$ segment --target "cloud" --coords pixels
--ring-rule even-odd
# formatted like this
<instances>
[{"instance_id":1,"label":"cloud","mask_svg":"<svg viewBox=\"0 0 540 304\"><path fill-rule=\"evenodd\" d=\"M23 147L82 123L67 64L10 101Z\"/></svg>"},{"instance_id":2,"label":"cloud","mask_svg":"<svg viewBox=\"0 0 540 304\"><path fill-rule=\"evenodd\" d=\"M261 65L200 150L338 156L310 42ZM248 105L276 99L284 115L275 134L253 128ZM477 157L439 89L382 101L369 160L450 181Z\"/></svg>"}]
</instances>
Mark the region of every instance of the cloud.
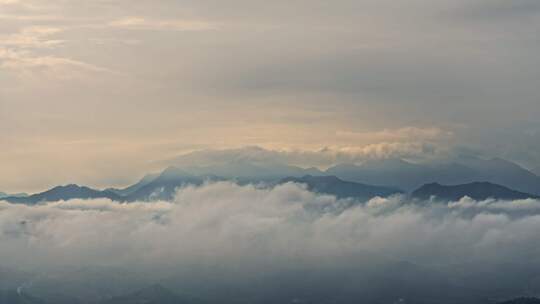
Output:
<instances>
[{"instance_id":1,"label":"cloud","mask_svg":"<svg viewBox=\"0 0 540 304\"><path fill-rule=\"evenodd\" d=\"M34 206L14 205L0 201L0 261L12 268L37 274L20 285L16 278L4 277L4 284L15 280L27 293L39 296L51 290L88 300L88 294L96 293L99 298L123 285L129 292L142 284L164 283L174 289L205 297L211 289L213 297L228 298L232 289L235 298L279 296L290 298L339 296L354 299L345 303L355 303L367 296L409 298L415 296L428 297L432 290L437 297L504 297L540 291L535 281L540 277L539 245L540 201L528 201L527 212L516 213L513 207L494 209L479 201L476 210L440 204L411 204L406 197L375 198L364 205L310 192L300 185L286 184L271 189L221 182L179 189L174 202L141 202L122 204L103 199L63 201ZM488 203L509 206L520 205L524 202L501 202ZM105 286L112 275L116 287ZM55 289L59 284L73 286L69 288ZM465 300L452 303L470 303Z\"/></svg>"},{"instance_id":2,"label":"cloud","mask_svg":"<svg viewBox=\"0 0 540 304\"><path fill-rule=\"evenodd\" d=\"M181 167L192 166L215 166L223 165L233 162L260 164L279 164L294 165L302 167L318 167L323 168L342 163L361 163L368 160L398 158L416 161L425 161L437 159L442 159L451 153L450 148L443 144L439 144L441 140L448 137L441 136L442 139L424 140L420 137L404 137L386 134L391 131L383 131L384 137L389 136L396 141L385 141L355 146L353 141L350 145L334 145L312 150L306 149L268 149L256 146L226 149L212 149L198 150L186 153L168 159L157 161L161 166L173 165ZM363 133L359 136L366 136L374 139L367 133ZM375 132L377 138L379 132Z\"/></svg>"},{"instance_id":3,"label":"cloud","mask_svg":"<svg viewBox=\"0 0 540 304\"><path fill-rule=\"evenodd\" d=\"M465 197L460 200L456 202L452 202L448 204L448 208L463 209L472 209L478 211L505 212L520 211L531 212L535 213L540 211L540 202L535 199L529 199L510 201L503 201L491 199L483 201L476 201L468 197Z\"/></svg>"},{"instance_id":4,"label":"cloud","mask_svg":"<svg viewBox=\"0 0 540 304\"><path fill-rule=\"evenodd\" d=\"M53 39L48 39L49 36L62 32L64 29L56 27L38 26L32 26L24 28L17 33L3 36L0 36L2 39L0 42L0 46L4 46L22 48L49 48L55 45L60 44L64 42L63 40Z\"/></svg>"},{"instance_id":5,"label":"cloud","mask_svg":"<svg viewBox=\"0 0 540 304\"><path fill-rule=\"evenodd\" d=\"M30 26L21 28L18 32L5 35L0 35L0 67L7 71L15 72L16 77L21 81L33 81L37 79L43 80L43 76L49 79L62 80L82 79L88 76L87 73L114 74L112 70L74 59L52 55L45 55L41 53L44 50L53 49L66 42L64 39L55 39L50 37L64 32L65 29L61 27L45 26Z\"/></svg>"},{"instance_id":6,"label":"cloud","mask_svg":"<svg viewBox=\"0 0 540 304\"><path fill-rule=\"evenodd\" d=\"M20 3L20 0L0 0L0 5L5 5L16 4Z\"/></svg>"},{"instance_id":7,"label":"cloud","mask_svg":"<svg viewBox=\"0 0 540 304\"><path fill-rule=\"evenodd\" d=\"M217 25L206 21L198 20L152 20L141 17L128 17L116 20L109 23L109 26L119 28L137 30L161 30L184 31L199 31L214 30L218 28Z\"/></svg>"},{"instance_id":8,"label":"cloud","mask_svg":"<svg viewBox=\"0 0 540 304\"><path fill-rule=\"evenodd\" d=\"M36 80L37 78L46 77L61 80L84 79L88 73L100 73L115 74L115 72L108 69L73 59L51 56L39 56L26 51L18 51L4 48L0 48L0 67L7 70L15 71L20 79L29 80Z\"/></svg>"},{"instance_id":9,"label":"cloud","mask_svg":"<svg viewBox=\"0 0 540 304\"><path fill-rule=\"evenodd\" d=\"M337 136L346 138L347 140L351 140L363 142L367 141L374 142L399 142L417 140L415 141L428 140L442 140L450 137L453 135L451 131L447 131L440 128L432 127L428 128L410 127L403 127L396 129L385 129L380 131L368 132L338 131Z\"/></svg>"},{"instance_id":10,"label":"cloud","mask_svg":"<svg viewBox=\"0 0 540 304\"><path fill-rule=\"evenodd\" d=\"M490 262L504 263L519 259L534 258L539 252L529 245L539 243L540 214L534 212L515 217L491 209L493 203L511 209L524 202L494 202L487 205L479 203L475 214L464 214L455 210L456 204L449 207L442 205L422 206L410 205L405 197L376 198L364 205L350 207L350 201L340 201L330 196L314 194L295 184L285 184L272 189L261 189L254 186L240 186L225 182L180 189L174 202L162 202L122 204L105 200L76 200L35 206L13 205L0 202L0 239L4 245L0 249L0 258L7 264L37 264L34 266L69 264L133 266L188 265L210 263L255 263L246 267L261 265L273 260L277 267L292 265L278 265L299 258L315 261L324 257L337 264L342 262L331 258L369 253L426 265L475 262L480 264ZM537 212L540 201L527 201Z\"/></svg>"},{"instance_id":11,"label":"cloud","mask_svg":"<svg viewBox=\"0 0 540 304\"><path fill-rule=\"evenodd\" d=\"M24 182L29 175L40 176L34 168L43 168L42 172L60 171L79 182L101 186L114 175L133 182L142 171L157 169L146 167L146 160L164 159L197 148L219 149L255 145L290 153L293 164L327 166L339 160L355 162L371 157L409 157L417 152L428 158L439 154L454 143L473 148L486 157L499 156L532 168L540 164L539 136L522 136L526 121L537 122L540 112L537 84L539 58L537 0L429 1L425 0L397 1L386 0L282 1L128 1L3 0L1 10L0 47L18 55L1 58L0 87L1 111L0 128L19 140L8 144L0 157L5 169L20 177L0 179L3 188L30 192L58 182L57 177L42 176L39 186ZM94 158L96 162L79 164L77 173L62 160L44 159L41 147L28 147L20 143L39 135L45 143L72 137L88 140L135 141L142 143L133 154L119 148L104 158L96 159L104 147L119 147L104 141L84 149L82 159ZM105 169L88 179L85 172L96 172L96 164L124 164L121 170ZM440 128L445 133L453 124L465 127L451 136L440 134L441 140L429 138ZM110 79L109 69L131 77ZM35 31L36 27L63 29L57 33ZM50 156L62 155L62 149L51 149ZM75 86L65 79L83 80ZM414 126L427 131L402 130ZM43 117L56 117L44 124Z\"/></svg>"}]
</instances>

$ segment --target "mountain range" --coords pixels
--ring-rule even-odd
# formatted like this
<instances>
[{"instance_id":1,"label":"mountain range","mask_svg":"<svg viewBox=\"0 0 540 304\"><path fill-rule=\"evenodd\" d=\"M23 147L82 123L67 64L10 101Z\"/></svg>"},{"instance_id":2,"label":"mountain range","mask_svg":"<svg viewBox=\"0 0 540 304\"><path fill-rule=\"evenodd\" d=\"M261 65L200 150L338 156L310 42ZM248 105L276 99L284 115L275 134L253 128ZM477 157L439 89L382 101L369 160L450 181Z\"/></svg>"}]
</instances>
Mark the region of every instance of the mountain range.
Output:
<instances>
[{"instance_id":1,"label":"mountain range","mask_svg":"<svg viewBox=\"0 0 540 304\"><path fill-rule=\"evenodd\" d=\"M64 186L58 186L46 191L32 195L26 196L5 197L4 200L14 203L35 204L41 202L48 202L75 199L92 199L105 198L116 201L124 201L124 198L110 191L106 190L102 191L93 189L87 187L72 184Z\"/></svg>"},{"instance_id":2,"label":"mountain range","mask_svg":"<svg viewBox=\"0 0 540 304\"><path fill-rule=\"evenodd\" d=\"M306 175L317 176L335 176L341 179L371 185L387 186L404 190L410 192L425 184L436 182L443 184L462 184L483 181L501 185L527 193L540 194L540 176L510 161L499 158L486 159L474 156L462 156L443 161L416 163L397 158L378 159L368 160L358 164L346 163L338 164L325 170L314 168L302 168L281 163L276 160L268 160L247 156L238 151L239 155L218 155L210 160L213 165L201 166L196 166L184 159L176 161L178 167L194 175L214 175L241 181L273 181L286 177L301 177ZM199 159L192 155L193 161Z\"/></svg>"},{"instance_id":3,"label":"mountain range","mask_svg":"<svg viewBox=\"0 0 540 304\"><path fill-rule=\"evenodd\" d=\"M111 188L102 191L76 185L59 186L44 192L24 197L7 197L3 199L11 203L30 204L75 199L94 199L103 198L121 202L144 201L162 200L169 201L173 199L178 188L189 186L199 186L206 182L228 180L224 178L213 176L195 176L174 167L169 167L159 175L147 176L137 183L124 189L117 189ZM339 198L352 198L365 201L376 196L384 197L400 193L401 190L388 187L366 185L360 183L345 181L333 176L315 176L307 175L302 177L287 177L271 183L260 184L267 187L292 182L306 185L308 190L318 193L333 195ZM232 180L240 184L249 182L245 181Z\"/></svg>"},{"instance_id":4,"label":"mountain range","mask_svg":"<svg viewBox=\"0 0 540 304\"><path fill-rule=\"evenodd\" d=\"M343 164L332 167L324 172L328 175L333 175L346 180L370 184L392 186L408 191L416 189L422 185L435 182L443 184L464 184L479 181L484 181L502 185L519 191L536 194L540 194L540 177L520 166L514 163L498 158L486 160L478 158L469 157L459 159L453 162L436 164L418 164L399 159L376 160L368 161L360 165L348 164Z\"/></svg>"},{"instance_id":5,"label":"mountain range","mask_svg":"<svg viewBox=\"0 0 540 304\"><path fill-rule=\"evenodd\" d=\"M403 192L412 193L414 197L423 198L434 196L447 200L458 199L466 195L475 199L497 198L506 199L537 198L540 194L540 177L514 163L500 159L485 160L477 158L462 158L457 162L436 164L418 164L399 159L374 160L365 162L359 165L351 164L339 164L324 171L314 168L303 169L299 167L275 164L254 163L237 161L222 165L184 168L170 167L157 174L147 174L139 182L122 189L112 188L101 190L75 185L58 186L44 192L31 195L0 196L4 200L15 203L35 204L41 202L75 199L92 199L103 198L121 202L163 200L172 200L177 189L189 185L200 185L206 182L228 180L239 184L254 183L269 186L289 182L305 184L310 191L333 195L339 198L351 197L363 201L376 196L384 197ZM451 187L441 185L457 185Z\"/></svg>"}]
</instances>

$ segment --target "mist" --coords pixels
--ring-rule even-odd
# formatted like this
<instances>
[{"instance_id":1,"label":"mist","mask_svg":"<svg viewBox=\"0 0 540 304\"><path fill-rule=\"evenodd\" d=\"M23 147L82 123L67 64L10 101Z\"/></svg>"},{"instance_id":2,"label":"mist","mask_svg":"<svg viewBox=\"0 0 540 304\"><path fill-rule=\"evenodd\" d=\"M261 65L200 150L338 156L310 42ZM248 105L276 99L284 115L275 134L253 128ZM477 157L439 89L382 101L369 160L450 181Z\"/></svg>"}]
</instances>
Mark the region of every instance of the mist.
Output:
<instances>
[{"instance_id":1,"label":"mist","mask_svg":"<svg viewBox=\"0 0 540 304\"><path fill-rule=\"evenodd\" d=\"M495 280L504 285L505 272L498 273L500 265L512 265L513 276L522 282L540 277L539 256L540 200L477 202L467 198L446 204L431 202L412 202L405 196L375 198L364 204L349 199L339 200L334 197L309 192L301 185L289 183L269 189L253 185L240 186L229 182L219 182L179 189L173 202L140 202L124 204L103 199L62 201L33 206L0 203L0 259L2 266L30 272L52 272L75 267L101 267L105 269L127 269L137 274L124 277L127 282L143 273L146 280L157 280L194 291L203 281L214 286L231 281L243 286L255 278L261 279L271 274L286 274L287 278L309 270L316 279L333 281L337 272L345 278L351 273L362 278L392 277L398 278L418 271L391 265L414 265L413 269L428 269L450 281L471 279L469 288L477 288L485 282ZM540 291L540 285L531 286L527 290ZM518 265L527 262L526 271Z\"/></svg>"}]
</instances>

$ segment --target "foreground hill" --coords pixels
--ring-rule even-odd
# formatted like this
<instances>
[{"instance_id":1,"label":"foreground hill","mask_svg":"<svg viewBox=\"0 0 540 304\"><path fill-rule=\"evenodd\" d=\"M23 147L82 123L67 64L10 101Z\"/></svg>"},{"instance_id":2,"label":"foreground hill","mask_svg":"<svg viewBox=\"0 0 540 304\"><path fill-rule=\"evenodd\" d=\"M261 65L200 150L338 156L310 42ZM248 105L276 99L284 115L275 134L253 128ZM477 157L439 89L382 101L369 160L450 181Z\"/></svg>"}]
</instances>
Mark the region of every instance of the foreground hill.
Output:
<instances>
[{"instance_id":1,"label":"foreground hill","mask_svg":"<svg viewBox=\"0 0 540 304\"><path fill-rule=\"evenodd\" d=\"M376 196L385 197L401 193L400 190L388 187L374 186L353 182L345 181L334 176L314 176L308 175L303 177L289 177L281 180L280 183L292 182L306 185L308 190L318 193L334 195L338 198L353 198L363 200L368 200Z\"/></svg>"},{"instance_id":2,"label":"foreground hill","mask_svg":"<svg viewBox=\"0 0 540 304\"><path fill-rule=\"evenodd\" d=\"M496 199L505 200L512 200L532 198L540 198L539 196L513 190L503 186L487 182L475 182L471 183L458 185L442 185L438 183L432 183L424 185L413 192L411 196L416 199L427 200L434 197L437 199L447 201L456 201L466 196L476 200Z\"/></svg>"}]
</instances>

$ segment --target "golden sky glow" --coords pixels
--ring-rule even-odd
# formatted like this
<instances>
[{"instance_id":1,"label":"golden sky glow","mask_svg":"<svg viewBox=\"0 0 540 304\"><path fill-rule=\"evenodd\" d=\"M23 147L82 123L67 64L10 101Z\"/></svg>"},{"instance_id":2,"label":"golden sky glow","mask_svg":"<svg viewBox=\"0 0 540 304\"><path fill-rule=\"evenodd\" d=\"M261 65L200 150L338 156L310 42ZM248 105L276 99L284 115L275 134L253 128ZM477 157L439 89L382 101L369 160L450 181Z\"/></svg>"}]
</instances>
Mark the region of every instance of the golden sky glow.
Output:
<instances>
[{"instance_id":1,"label":"golden sky glow","mask_svg":"<svg viewBox=\"0 0 540 304\"><path fill-rule=\"evenodd\" d=\"M124 185L134 181L146 172L161 169L167 159L196 150L238 148L254 145L277 151L319 151L327 149L364 157L396 157L427 153L446 155L457 148L465 147L490 156L503 156L529 167L540 166L540 111L537 86L540 47L537 36L540 23L538 2L529 0L504 1L426 0L398 1L383 0L339 1L152 1L102 0L98 1L30 0L0 0L0 191L39 191L53 184L75 182L95 186ZM304 165L327 166L326 161Z\"/></svg>"}]
</instances>

